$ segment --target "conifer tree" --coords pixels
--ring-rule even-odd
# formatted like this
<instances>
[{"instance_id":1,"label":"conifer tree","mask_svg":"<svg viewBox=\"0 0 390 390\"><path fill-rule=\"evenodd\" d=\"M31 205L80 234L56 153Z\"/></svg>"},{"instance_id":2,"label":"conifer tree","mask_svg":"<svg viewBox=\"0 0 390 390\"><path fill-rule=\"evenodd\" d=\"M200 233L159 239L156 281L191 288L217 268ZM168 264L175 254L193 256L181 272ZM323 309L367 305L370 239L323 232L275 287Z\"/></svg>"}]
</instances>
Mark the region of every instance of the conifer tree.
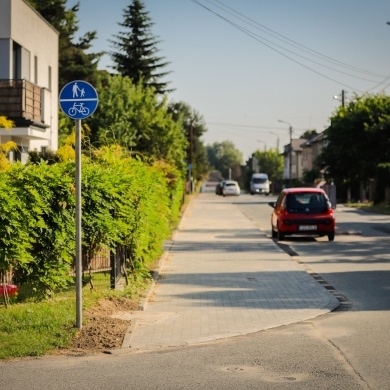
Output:
<instances>
[{"instance_id":1,"label":"conifer tree","mask_svg":"<svg viewBox=\"0 0 390 390\"><path fill-rule=\"evenodd\" d=\"M110 41L115 51L111 53L112 59L115 64L113 68L121 75L130 77L134 84L142 83L146 86L154 88L157 94L162 94L173 91L167 88L167 82L161 80L171 72L164 72L163 70L169 63L157 55L159 51L157 46L161 41L157 40L151 33L151 29L154 24L149 16L142 1L138 0L133 0L129 6L124 9L123 22L118 24L124 29L113 37L117 39Z\"/></svg>"},{"instance_id":2,"label":"conifer tree","mask_svg":"<svg viewBox=\"0 0 390 390\"><path fill-rule=\"evenodd\" d=\"M96 31L89 32L85 33L83 37L80 37L78 42L74 43L75 35L79 29L77 15L79 8L79 3L68 9L66 7L67 0L27 0L42 16L46 20L59 32L59 86L61 87L73 80L83 80L94 83L97 71L97 65L103 53L86 53L86 51L92 47L92 42L96 37Z\"/></svg>"}]
</instances>

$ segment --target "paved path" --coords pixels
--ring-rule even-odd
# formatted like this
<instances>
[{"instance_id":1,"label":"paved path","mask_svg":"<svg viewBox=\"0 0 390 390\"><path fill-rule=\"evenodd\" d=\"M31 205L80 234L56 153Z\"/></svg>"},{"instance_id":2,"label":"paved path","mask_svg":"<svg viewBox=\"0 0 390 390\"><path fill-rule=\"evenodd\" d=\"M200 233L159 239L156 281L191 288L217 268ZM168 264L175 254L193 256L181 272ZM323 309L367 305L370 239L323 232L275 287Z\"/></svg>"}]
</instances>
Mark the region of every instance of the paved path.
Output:
<instances>
[{"instance_id":1,"label":"paved path","mask_svg":"<svg viewBox=\"0 0 390 390\"><path fill-rule=\"evenodd\" d=\"M161 262L158 279L143 311L131 314L131 325L122 347L141 350L195 344L259 331L310 319L328 312L339 306L339 301L293 260L247 218L240 211L228 198L219 197L213 194L200 194L192 199L186 210L178 230L174 235L172 242Z\"/></svg>"}]
</instances>

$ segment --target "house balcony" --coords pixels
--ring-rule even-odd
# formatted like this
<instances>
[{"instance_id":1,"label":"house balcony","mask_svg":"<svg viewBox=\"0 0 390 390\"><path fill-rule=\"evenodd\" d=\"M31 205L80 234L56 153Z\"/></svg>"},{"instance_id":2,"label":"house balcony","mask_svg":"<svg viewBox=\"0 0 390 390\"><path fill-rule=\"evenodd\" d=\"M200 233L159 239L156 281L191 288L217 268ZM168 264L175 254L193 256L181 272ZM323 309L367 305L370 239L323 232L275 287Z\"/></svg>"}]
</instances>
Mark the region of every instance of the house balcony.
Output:
<instances>
[{"instance_id":1,"label":"house balcony","mask_svg":"<svg viewBox=\"0 0 390 390\"><path fill-rule=\"evenodd\" d=\"M26 80L0 80L0 115L6 117L15 123L15 127L11 130L3 129L0 130L0 135L8 135L20 137L24 137L30 139L47 139L48 135L47 130L50 126L44 122L44 103L50 93L46 90Z\"/></svg>"}]
</instances>

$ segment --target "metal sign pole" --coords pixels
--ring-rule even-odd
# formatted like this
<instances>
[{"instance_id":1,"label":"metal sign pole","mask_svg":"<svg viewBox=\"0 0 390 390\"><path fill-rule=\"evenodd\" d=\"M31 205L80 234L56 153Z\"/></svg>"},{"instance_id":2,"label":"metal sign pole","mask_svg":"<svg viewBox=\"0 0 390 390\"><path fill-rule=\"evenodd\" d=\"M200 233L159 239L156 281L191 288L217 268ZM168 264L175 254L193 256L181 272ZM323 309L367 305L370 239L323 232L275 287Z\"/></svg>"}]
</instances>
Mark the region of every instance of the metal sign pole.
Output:
<instances>
[{"instance_id":1,"label":"metal sign pole","mask_svg":"<svg viewBox=\"0 0 390 390\"><path fill-rule=\"evenodd\" d=\"M60 106L65 115L75 120L76 132L76 171L75 176L76 198L76 325L78 329L82 329L82 222L81 187L81 120L87 118L96 110L98 103L98 94L94 87L90 84L81 80L75 80L65 85L60 92L59 99Z\"/></svg>"},{"instance_id":2,"label":"metal sign pole","mask_svg":"<svg viewBox=\"0 0 390 390\"><path fill-rule=\"evenodd\" d=\"M75 176L76 198L76 325L78 329L82 329L82 251L81 228L82 211L81 204L81 120L75 120L76 130L76 171Z\"/></svg>"}]
</instances>

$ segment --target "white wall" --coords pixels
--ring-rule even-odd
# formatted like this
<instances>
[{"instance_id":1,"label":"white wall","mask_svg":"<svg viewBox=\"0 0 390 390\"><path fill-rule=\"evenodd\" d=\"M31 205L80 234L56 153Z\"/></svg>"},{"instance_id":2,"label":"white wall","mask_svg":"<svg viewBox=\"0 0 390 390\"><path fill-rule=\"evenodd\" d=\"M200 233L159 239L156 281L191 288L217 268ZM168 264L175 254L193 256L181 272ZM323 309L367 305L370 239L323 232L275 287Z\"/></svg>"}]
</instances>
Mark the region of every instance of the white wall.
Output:
<instances>
[{"instance_id":1,"label":"white wall","mask_svg":"<svg viewBox=\"0 0 390 390\"><path fill-rule=\"evenodd\" d=\"M58 74L59 46L58 41L59 35L57 31L48 23L28 4L22 0L0 0L0 55L9 53L9 57L8 65L0 64L0 78L11 79L12 77L13 64L11 40L22 46L22 50L24 63L22 63L22 77L29 81L37 84L40 88L45 88L44 95L44 122L52 127L41 132L47 132L42 136L43 140L31 140L29 143L29 150L35 149L40 150L40 146L48 146L55 151L58 147ZM49 82L49 65L51 68L52 82ZM35 69L35 56L38 60L38 64L37 69ZM51 90L48 89L51 83ZM37 74L37 80L34 79Z\"/></svg>"}]
</instances>

